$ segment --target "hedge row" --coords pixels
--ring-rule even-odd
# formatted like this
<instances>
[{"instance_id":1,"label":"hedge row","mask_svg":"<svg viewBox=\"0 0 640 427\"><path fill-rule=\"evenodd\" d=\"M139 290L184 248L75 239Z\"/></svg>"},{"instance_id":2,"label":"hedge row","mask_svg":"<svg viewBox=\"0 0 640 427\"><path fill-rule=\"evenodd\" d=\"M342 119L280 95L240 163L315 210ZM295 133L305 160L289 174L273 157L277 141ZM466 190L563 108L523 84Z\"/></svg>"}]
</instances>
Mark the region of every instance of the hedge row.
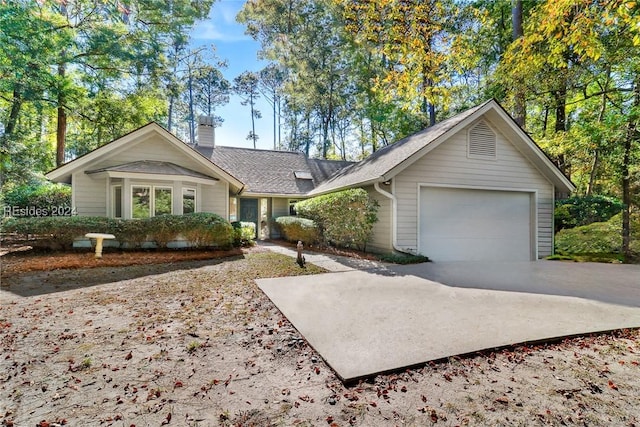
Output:
<instances>
[{"instance_id":1,"label":"hedge row","mask_svg":"<svg viewBox=\"0 0 640 427\"><path fill-rule=\"evenodd\" d=\"M229 248L242 243L242 236L247 226L239 226L237 233L229 222L216 214L206 213L193 213L184 215L166 215L136 220L126 220L101 217L76 216L68 217L16 218L5 218L2 223L2 233L16 233L31 237L36 237L35 245L52 249L69 249L73 247L73 241L89 232L97 232L113 234L122 247L131 249L140 247L146 242L154 242L158 248L166 248L169 242L182 238L190 243L191 247L208 247Z\"/></svg>"}]
</instances>

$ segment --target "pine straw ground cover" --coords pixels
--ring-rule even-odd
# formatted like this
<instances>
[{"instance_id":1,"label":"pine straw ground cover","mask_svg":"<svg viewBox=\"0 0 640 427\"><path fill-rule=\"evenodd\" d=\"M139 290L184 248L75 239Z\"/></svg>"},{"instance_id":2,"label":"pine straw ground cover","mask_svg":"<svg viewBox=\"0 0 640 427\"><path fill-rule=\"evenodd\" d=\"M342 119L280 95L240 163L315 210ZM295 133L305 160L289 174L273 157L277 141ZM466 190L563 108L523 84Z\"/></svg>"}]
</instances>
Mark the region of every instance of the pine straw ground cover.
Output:
<instances>
[{"instance_id":1,"label":"pine straw ground cover","mask_svg":"<svg viewBox=\"0 0 640 427\"><path fill-rule=\"evenodd\" d=\"M78 426L256 426L279 425L326 426L446 425L578 425L629 426L640 425L640 332L633 330L570 339L550 344L516 347L443 360L398 373L382 375L346 388L253 282L257 278L322 273L319 268L298 269L293 259L255 248L230 258L117 267L105 267L8 273L2 279L0 314L0 422L5 426L63 425Z\"/></svg>"}]
</instances>

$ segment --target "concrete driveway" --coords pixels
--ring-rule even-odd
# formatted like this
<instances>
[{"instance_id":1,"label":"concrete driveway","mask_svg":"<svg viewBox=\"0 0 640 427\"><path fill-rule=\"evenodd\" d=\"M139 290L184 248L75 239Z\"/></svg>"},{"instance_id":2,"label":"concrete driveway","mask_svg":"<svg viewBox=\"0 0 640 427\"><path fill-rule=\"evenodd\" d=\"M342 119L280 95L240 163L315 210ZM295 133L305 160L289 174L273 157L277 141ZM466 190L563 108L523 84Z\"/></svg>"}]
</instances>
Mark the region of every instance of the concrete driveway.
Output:
<instances>
[{"instance_id":1,"label":"concrete driveway","mask_svg":"<svg viewBox=\"0 0 640 427\"><path fill-rule=\"evenodd\" d=\"M564 264L538 261L515 266L458 263L447 265L427 264L358 270L354 269L319 275L257 280L258 285L332 368L344 382L456 355L513 344L537 341L593 332L640 326L640 268L635 266L592 264Z\"/></svg>"},{"instance_id":2,"label":"concrete driveway","mask_svg":"<svg viewBox=\"0 0 640 427\"><path fill-rule=\"evenodd\" d=\"M391 266L391 270L400 275L413 275L444 284L457 287L531 293L546 295L571 296L592 300L636 307L640 307L640 265L565 262L540 260L535 262L515 262L507 263L491 262L464 262L426 263L404 266Z\"/></svg>"}]
</instances>

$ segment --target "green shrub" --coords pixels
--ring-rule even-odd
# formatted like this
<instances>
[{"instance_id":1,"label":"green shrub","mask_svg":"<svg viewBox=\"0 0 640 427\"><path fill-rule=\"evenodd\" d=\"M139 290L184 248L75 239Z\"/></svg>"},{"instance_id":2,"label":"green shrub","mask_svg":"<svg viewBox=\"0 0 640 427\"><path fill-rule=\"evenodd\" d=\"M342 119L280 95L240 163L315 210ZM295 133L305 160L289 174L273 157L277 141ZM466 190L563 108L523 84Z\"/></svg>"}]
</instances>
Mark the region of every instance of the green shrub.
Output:
<instances>
[{"instance_id":1,"label":"green shrub","mask_svg":"<svg viewBox=\"0 0 640 427\"><path fill-rule=\"evenodd\" d=\"M148 239L155 242L158 248L166 248L168 243L174 240L185 233L187 220L180 215L160 215L153 217L147 218L142 221L144 225L143 229L147 234Z\"/></svg>"},{"instance_id":2,"label":"green shrub","mask_svg":"<svg viewBox=\"0 0 640 427\"><path fill-rule=\"evenodd\" d=\"M564 229L557 233L555 237L555 250L557 254L562 255L587 254L616 254L621 252L622 239L621 234L622 225L621 214L618 214L606 222L598 222L576 227L571 229ZM640 239L638 238L640 231L640 215L633 214L631 224L631 251L636 254L640 253Z\"/></svg>"},{"instance_id":3,"label":"green shrub","mask_svg":"<svg viewBox=\"0 0 640 427\"><path fill-rule=\"evenodd\" d=\"M2 233L16 233L31 237L38 237L34 242L34 246L52 249L72 249L74 239L83 236L89 232L97 232L113 234L122 247L131 248L139 247L147 240L154 241L159 248L165 248L170 241L183 237L195 247L209 247L230 248L233 243L233 230L230 224L220 216L209 213L194 213L180 216L176 215L166 215L145 219L125 220L100 217L78 216L73 217L5 218L2 222Z\"/></svg>"},{"instance_id":4,"label":"green shrub","mask_svg":"<svg viewBox=\"0 0 640 427\"><path fill-rule=\"evenodd\" d=\"M565 199L557 201L554 212L555 227L555 231L586 225L597 222L606 222L615 215L621 212L624 207L623 203L617 199L610 197L596 195L592 196L575 196Z\"/></svg>"},{"instance_id":5,"label":"green shrub","mask_svg":"<svg viewBox=\"0 0 640 427\"><path fill-rule=\"evenodd\" d=\"M255 243L256 229L256 224L253 222L244 222L236 221L231 223L233 228L234 236L234 246L251 246Z\"/></svg>"},{"instance_id":6,"label":"green shrub","mask_svg":"<svg viewBox=\"0 0 640 427\"><path fill-rule=\"evenodd\" d=\"M275 219L275 225L280 233L286 241L294 242L301 241L308 245L316 243L321 240L321 236L319 230L314 221L306 218L291 216L283 216Z\"/></svg>"},{"instance_id":7,"label":"green shrub","mask_svg":"<svg viewBox=\"0 0 640 427\"><path fill-rule=\"evenodd\" d=\"M60 210L70 213L71 203L71 187L63 184L54 184L49 183L41 185L24 185L16 187L8 191L4 194L2 199L4 216L9 216L12 209L22 209L27 210L20 216L54 216L63 214Z\"/></svg>"},{"instance_id":8,"label":"green shrub","mask_svg":"<svg viewBox=\"0 0 640 427\"><path fill-rule=\"evenodd\" d=\"M200 212L183 215L181 216L183 224L182 233L183 237L197 247L212 247L229 248L233 246L233 229L230 223L226 220L218 215L211 213Z\"/></svg>"},{"instance_id":9,"label":"green shrub","mask_svg":"<svg viewBox=\"0 0 640 427\"><path fill-rule=\"evenodd\" d=\"M429 258L425 256L421 255L405 254L393 253L391 254L380 255L380 260L385 262L404 265L411 264L415 264L420 263L429 262Z\"/></svg>"},{"instance_id":10,"label":"green shrub","mask_svg":"<svg viewBox=\"0 0 640 427\"><path fill-rule=\"evenodd\" d=\"M2 223L2 233L16 233L28 236L36 236L39 238L33 243L37 247L42 247L57 250L67 250L73 247L73 242L76 237L82 236L89 232L97 232L112 233L112 231L117 229L119 220L102 217L85 217L74 216L70 217L33 217L5 218Z\"/></svg>"},{"instance_id":11,"label":"green shrub","mask_svg":"<svg viewBox=\"0 0 640 427\"><path fill-rule=\"evenodd\" d=\"M366 243L371 235L373 226L377 220L378 203L374 200L370 199L366 191L362 189L351 189L316 197L296 203L296 210L299 215L313 220L318 226L325 240L337 246L351 248L366 249Z\"/></svg>"}]
</instances>

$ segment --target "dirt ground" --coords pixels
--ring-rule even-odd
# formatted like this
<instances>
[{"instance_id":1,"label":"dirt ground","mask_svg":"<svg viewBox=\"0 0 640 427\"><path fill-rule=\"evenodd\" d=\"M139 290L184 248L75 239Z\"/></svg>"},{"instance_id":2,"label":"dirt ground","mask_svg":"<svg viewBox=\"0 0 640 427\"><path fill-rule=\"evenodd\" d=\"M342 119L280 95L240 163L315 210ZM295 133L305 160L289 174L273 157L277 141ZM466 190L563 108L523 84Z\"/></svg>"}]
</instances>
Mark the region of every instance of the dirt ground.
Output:
<instances>
[{"instance_id":1,"label":"dirt ground","mask_svg":"<svg viewBox=\"0 0 640 427\"><path fill-rule=\"evenodd\" d=\"M300 270L292 259L257 247L223 259L215 253L201 259L165 259L153 254L142 264L127 266L96 262L89 253L64 256L82 259L73 269L65 261L25 256L2 257L2 281L0 291L0 421L3 426L165 426L248 426L291 425L306 426L541 425L640 426L640 330L629 330L575 338L549 344L531 345L455 357L345 386L253 282L256 278L323 273L315 265ZM38 263L38 268L25 267Z\"/></svg>"}]
</instances>

